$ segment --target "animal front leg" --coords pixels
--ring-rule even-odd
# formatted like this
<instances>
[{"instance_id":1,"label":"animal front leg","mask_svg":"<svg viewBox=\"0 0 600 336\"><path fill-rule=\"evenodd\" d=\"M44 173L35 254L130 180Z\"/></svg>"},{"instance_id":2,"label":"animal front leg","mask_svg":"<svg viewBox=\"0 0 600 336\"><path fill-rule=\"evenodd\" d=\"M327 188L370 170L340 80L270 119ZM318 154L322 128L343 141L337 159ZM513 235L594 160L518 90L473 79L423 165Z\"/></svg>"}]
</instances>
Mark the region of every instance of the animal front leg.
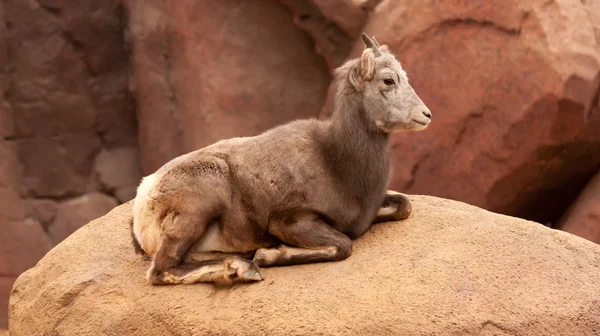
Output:
<instances>
[{"instance_id":1,"label":"animal front leg","mask_svg":"<svg viewBox=\"0 0 600 336\"><path fill-rule=\"evenodd\" d=\"M398 221L406 219L410 216L412 210L412 206L410 201L407 197L400 193L388 189L382 205L377 212L376 218L373 221L374 224L383 222L392 221Z\"/></svg>"},{"instance_id":2,"label":"animal front leg","mask_svg":"<svg viewBox=\"0 0 600 336\"><path fill-rule=\"evenodd\" d=\"M337 231L327 224L312 214L299 215L294 218L274 220L269 223L269 232L284 242L295 247L283 245L276 248L262 248L256 251L253 261L260 267L280 266L311 263L343 260L350 256L352 251L352 242L349 237Z\"/></svg>"}]
</instances>

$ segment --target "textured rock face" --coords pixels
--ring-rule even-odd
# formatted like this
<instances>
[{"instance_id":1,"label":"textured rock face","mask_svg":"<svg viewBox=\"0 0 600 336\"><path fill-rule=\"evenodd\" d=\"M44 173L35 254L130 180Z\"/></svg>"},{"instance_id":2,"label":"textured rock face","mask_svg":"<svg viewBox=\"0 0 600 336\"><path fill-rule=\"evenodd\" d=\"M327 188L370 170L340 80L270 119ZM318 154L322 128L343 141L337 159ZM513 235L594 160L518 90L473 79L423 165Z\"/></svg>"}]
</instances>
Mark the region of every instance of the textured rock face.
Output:
<instances>
[{"instance_id":1,"label":"textured rock face","mask_svg":"<svg viewBox=\"0 0 600 336\"><path fill-rule=\"evenodd\" d=\"M594 335L600 328L600 246L570 234L516 218L499 215L462 203L430 197L412 196L414 211L408 221L378 224L355 243L353 255L346 261L264 269L265 280L251 285L236 285L230 288L202 284L175 286L148 286L143 277L149 264L133 252L129 231L131 204L122 205L104 217L85 226L47 254L36 267L21 275L14 286L10 301L9 321L11 336L49 334L108 335L405 335Z\"/></svg>"},{"instance_id":2,"label":"textured rock face","mask_svg":"<svg viewBox=\"0 0 600 336\"><path fill-rule=\"evenodd\" d=\"M68 226L77 228L89 221L91 213L100 217L111 208L94 205L95 211L78 217L82 222L72 222L74 216L62 216L60 209L73 205L73 199L99 192L114 206L118 204L111 196L127 199L131 193L127 184L113 189L105 188L96 175L95 162L99 153L113 153L123 149L135 149L137 141L135 115L132 102L128 93L128 54L123 38L122 7L118 1L91 1L73 2L44 0L32 1L6 0L0 2L0 328L6 327L7 300L11 284L20 273L33 265L59 240L50 238L47 229ZM140 168L120 171L131 179L140 179ZM73 208L74 214L81 214L91 208L80 203L81 208ZM59 222L68 217L70 222Z\"/></svg>"},{"instance_id":3,"label":"textured rock face","mask_svg":"<svg viewBox=\"0 0 600 336\"><path fill-rule=\"evenodd\" d=\"M338 68L346 59L352 47L353 41L360 33L360 30L366 22L367 12L358 6L360 4L345 0L281 0L281 2L287 6L293 14L293 21L297 26L305 31L314 40L315 46L315 51L325 59L330 69Z\"/></svg>"},{"instance_id":4,"label":"textured rock face","mask_svg":"<svg viewBox=\"0 0 600 336\"><path fill-rule=\"evenodd\" d=\"M96 158L96 171L98 178L103 190L109 191L112 194L122 203L129 201L135 196L135 192L140 180L140 168L138 151L136 147L124 147L111 150L103 150Z\"/></svg>"},{"instance_id":5,"label":"textured rock face","mask_svg":"<svg viewBox=\"0 0 600 336\"><path fill-rule=\"evenodd\" d=\"M64 202L58 206L56 217L54 221L48 228L48 234L54 244L58 244L68 236L87 223L92 220L102 216L119 204L114 199L101 193L91 193Z\"/></svg>"},{"instance_id":6,"label":"textured rock face","mask_svg":"<svg viewBox=\"0 0 600 336\"><path fill-rule=\"evenodd\" d=\"M390 46L407 71L412 85L433 113L433 122L428 130L415 134L399 134L394 137L394 164L393 187L411 193L430 194L463 201L499 212L526 217L542 222L555 220L600 166L600 110L597 106L600 80L600 1L465 1L403 2L388 0L383 2L372 12L365 30ZM360 40L355 43L352 56L358 55L363 46Z\"/></svg>"},{"instance_id":7,"label":"textured rock face","mask_svg":"<svg viewBox=\"0 0 600 336\"><path fill-rule=\"evenodd\" d=\"M289 9L277 1L195 1L174 2L159 0L125 0L130 15L129 32L132 43L132 62L135 74L132 86L137 100L141 162L144 173L150 173L175 156L207 145L222 139L237 136L255 135L269 128L293 119L318 115L330 80L324 60L313 52L314 48L308 36L291 21Z\"/></svg>"},{"instance_id":8,"label":"textured rock face","mask_svg":"<svg viewBox=\"0 0 600 336\"><path fill-rule=\"evenodd\" d=\"M600 172L590 181L584 190L570 208L563 216L557 226L558 228L600 244Z\"/></svg>"},{"instance_id":9,"label":"textured rock face","mask_svg":"<svg viewBox=\"0 0 600 336\"><path fill-rule=\"evenodd\" d=\"M128 69L127 58L122 35L121 8L118 2L90 1L72 6L62 2L50 1L17 1L7 0L5 4L8 45L10 52L10 69L9 102L12 109L15 142L19 149L19 155L22 166L22 194L26 197L67 197L83 194L89 190L95 157L103 147L116 148L136 145L134 110L127 93Z\"/></svg>"}]
</instances>

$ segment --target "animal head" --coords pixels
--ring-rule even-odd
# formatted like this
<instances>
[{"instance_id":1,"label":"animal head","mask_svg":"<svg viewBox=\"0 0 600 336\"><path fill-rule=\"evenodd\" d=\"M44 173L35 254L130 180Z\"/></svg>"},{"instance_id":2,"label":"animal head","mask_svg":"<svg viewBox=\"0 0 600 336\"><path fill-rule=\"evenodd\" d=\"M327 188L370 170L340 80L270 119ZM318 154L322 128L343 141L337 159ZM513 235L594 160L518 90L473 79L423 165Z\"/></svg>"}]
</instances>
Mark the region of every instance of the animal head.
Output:
<instances>
[{"instance_id":1,"label":"animal head","mask_svg":"<svg viewBox=\"0 0 600 336\"><path fill-rule=\"evenodd\" d=\"M368 119L380 130L387 133L405 130L419 131L425 129L431 121L431 113L410 85L406 73L386 45L380 46L374 38L370 38L363 33L362 38L366 46L360 58L349 61L336 70L336 74L340 79L345 77L347 81L346 87L359 95Z\"/></svg>"}]
</instances>

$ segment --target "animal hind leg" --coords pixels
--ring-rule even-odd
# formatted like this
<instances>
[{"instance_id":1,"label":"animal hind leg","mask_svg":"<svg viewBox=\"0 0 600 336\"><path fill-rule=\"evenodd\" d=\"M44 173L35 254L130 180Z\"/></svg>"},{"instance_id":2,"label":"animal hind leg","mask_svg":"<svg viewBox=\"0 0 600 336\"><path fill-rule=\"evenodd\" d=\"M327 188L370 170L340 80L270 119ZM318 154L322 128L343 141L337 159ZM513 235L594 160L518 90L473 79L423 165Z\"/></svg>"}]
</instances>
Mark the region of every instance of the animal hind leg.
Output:
<instances>
[{"instance_id":1,"label":"animal hind leg","mask_svg":"<svg viewBox=\"0 0 600 336\"><path fill-rule=\"evenodd\" d=\"M264 267L290 265L343 260L350 256L352 251L352 242L349 237L338 231L337 231L313 214L301 214L289 219L276 219L269 223L269 232L284 242L296 247L281 245L276 248L262 248L257 250L253 260L258 266Z\"/></svg>"},{"instance_id":2,"label":"animal hind leg","mask_svg":"<svg viewBox=\"0 0 600 336\"><path fill-rule=\"evenodd\" d=\"M210 282L229 281L237 278L243 281L256 281L264 279L257 266L250 261L236 256L231 256L215 259L189 263L182 263L187 257L188 252L192 246L205 232L207 224L214 217L206 213L201 213L193 215L187 213L177 214L171 212L165 219L159 248L153 259L152 264L147 274L147 278L150 283L155 285L172 284L188 284L196 282Z\"/></svg>"},{"instance_id":3,"label":"animal hind leg","mask_svg":"<svg viewBox=\"0 0 600 336\"><path fill-rule=\"evenodd\" d=\"M182 264L171 268L163 272L153 279L153 283L158 285L167 284L189 284L203 282L231 282L236 280L247 281L259 281L264 279L257 265L251 261L235 255L231 256L188 264Z\"/></svg>"},{"instance_id":4,"label":"animal hind leg","mask_svg":"<svg viewBox=\"0 0 600 336\"><path fill-rule=\"evenodd\" d=\"M181 213L171 210L165 217L162 223L162 229L159 246L155 255L153 256L151 265L147 273L147 280L151 283L155 284L160 282L159 279L165 272L179 265L191 247L205 232L208 221L199 214L195 215L188 213Z\"/></svg>"},{"instance_id":5,"label":"animal hind leg","mask_svg":"<svg viewBox=\"0 0 600 336\"><path fill-rule=\"evenodd\" d=\"M410 200L404 195L400 193L390 190L388 190L385 197L382 205L377 212L375 219L373 220L373 224L390 221L398 221L406 219L409 217L412 211L412 206Z\"/></svg>"}]
</instances>

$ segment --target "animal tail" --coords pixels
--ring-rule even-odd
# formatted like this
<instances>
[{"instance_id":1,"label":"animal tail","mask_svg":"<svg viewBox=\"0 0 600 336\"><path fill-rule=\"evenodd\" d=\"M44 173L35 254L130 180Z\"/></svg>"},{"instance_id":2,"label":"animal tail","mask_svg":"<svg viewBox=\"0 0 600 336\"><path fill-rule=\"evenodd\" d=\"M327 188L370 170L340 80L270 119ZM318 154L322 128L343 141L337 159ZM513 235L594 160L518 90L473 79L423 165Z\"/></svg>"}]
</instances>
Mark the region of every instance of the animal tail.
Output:
<instances>
[{"instance_id":1,"label":"animal tail","mask_svg":"<svg viewBox=\"0 0 600 336\"><path fill-rule=\"evenodd\" d=\"M133 222L134 224L133 217L130 220L130 232L132 240L132 244L134 248L135 253L146 257L147 255L136 238L133 229Z\"/></svg>"}]
</instances>

